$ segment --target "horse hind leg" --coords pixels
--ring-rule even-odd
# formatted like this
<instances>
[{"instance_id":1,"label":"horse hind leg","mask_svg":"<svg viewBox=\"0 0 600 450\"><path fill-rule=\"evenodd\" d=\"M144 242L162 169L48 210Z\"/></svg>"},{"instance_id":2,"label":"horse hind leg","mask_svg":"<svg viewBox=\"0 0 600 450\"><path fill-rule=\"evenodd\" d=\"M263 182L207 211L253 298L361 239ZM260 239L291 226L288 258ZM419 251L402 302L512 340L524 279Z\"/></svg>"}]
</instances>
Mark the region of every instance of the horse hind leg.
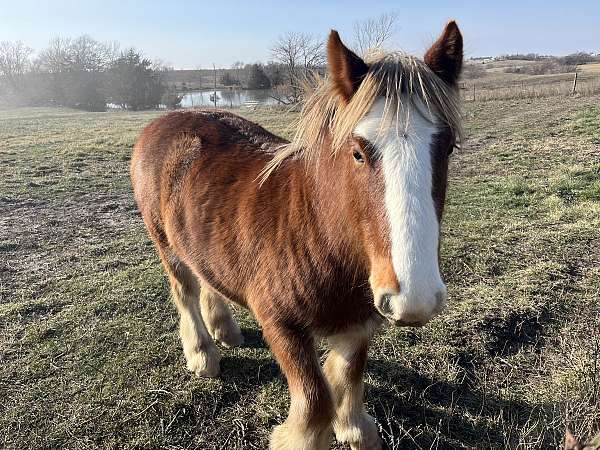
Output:
<instances>
[{"instance_id":1,"label":"horse hind leg","mask_svg":"<svg viewBox=\"0 0 600 450\"><path fill-rule=\"evenodd\" d=\"M180 316L180 336L187 364L187 368L198 376L209 377L216 377L219 373L220 354L207 330L202 318L198 302L199 290L199 283L197 278L188 267L178 257L168 250L161 249L161 257L170 281L172 295Z\"/></svg>"},{"instance_id":2,"label":"horse hind leg","mask_svg":"<svg viewBox=\"0 0 600 450\"><path fill-rule=\"evenodd\" d=\"M203 319L208 331L215 341L226 347L233 347L243 345L244 339L238 324L233 317L226 300L209 286L201 282L200 303L200 308Z\"/></svg>"}]
</instances>

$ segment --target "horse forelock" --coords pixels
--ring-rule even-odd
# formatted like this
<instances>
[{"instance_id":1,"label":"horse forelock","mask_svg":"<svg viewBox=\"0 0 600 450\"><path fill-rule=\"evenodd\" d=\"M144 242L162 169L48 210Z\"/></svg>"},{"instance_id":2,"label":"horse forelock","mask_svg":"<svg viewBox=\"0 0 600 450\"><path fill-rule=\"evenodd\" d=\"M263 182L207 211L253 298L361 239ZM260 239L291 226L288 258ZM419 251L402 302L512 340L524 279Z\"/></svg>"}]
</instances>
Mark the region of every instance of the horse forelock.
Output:
<instances>
[{"instance_id":1,"label":"horse forelock","mask_svg":"<svg viewBox=\"0 0 600 450\"><path fill-rule=\"evenodd\" d=\"M316 161L324 150L333 155L342 148L351 136L358 123L370 110L377 98L383 98L386 105L381 123L382 132L388 131L389 127L395 126L399 134L404 133L404 124L408 123L409 111L417 111L424 116L448 126L458 141L462 138L461 113L458 91L456 87L448 85L435 74L424 62L413 56L398 52L386 53L374 52L366 56L366 61L369 65L369 70L349 102L345 103L333 91L328 77L312 76L305 84L305 100L297 122L297 129L291 142L278 149L259 177L263 182L285 160L291 157L301 159L309 164Z\"/></svg>"}]
</instances>

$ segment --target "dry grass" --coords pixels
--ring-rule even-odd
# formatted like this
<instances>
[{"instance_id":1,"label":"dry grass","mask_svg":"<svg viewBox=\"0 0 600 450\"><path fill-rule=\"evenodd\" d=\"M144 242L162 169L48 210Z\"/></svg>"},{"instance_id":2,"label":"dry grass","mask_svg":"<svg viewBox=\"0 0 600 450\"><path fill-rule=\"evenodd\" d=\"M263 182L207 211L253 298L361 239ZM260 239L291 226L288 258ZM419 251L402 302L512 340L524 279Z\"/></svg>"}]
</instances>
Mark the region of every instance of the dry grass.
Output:
<instances>
[{"instance_id":1,"label":"dry grass","mask_svg":"<svg viewBox=\"0 0 600 450\"><path fill-rule=\"evenodd\" d=\"M468 64L477 64L485 68L483 77L473 80L465 80L462 84L462 90L464 101L485 101L518 98L538 98L556 96L570 96L572 92L574 73L566 73L535 75L520 73L505 73L504 70L510 67L536 64L536 61L494 61L482 65L478 62L468 62ZM581 65L577 67L578 79L576 95L583 96L592 96L600 94L600 63Z\"/></svg>"},{"instance_id":2,"label":"dry grass","mask_svg":"<svg viewBox=\"0 0 600 450\"><path fill-rule=\"evenodd\" d=\"M284 418L289 398L284 381L250 314L236 311L248 344L242 348L223 351L221 379L199 380L186 372L177 332L176 310L170 303L167 283L134 206L128 176L128 159L136 134L156 113L85 113L55 109L0 110L0 349L0 446L7 448L265 448L269 429ZM448 209L443 238L443 269L451 292L448 312L423 329L386 328L375 339L366 376L368 410L375 416L388 449L446 449L477 448L546 449L561 446L567 424L577 435L589 436L600 427L600 97L501 100L469 103L465 112L467 142L452 162ZM242 112L276 132L291 135L288 126L296 113L260 110Z\"/></svg>"},{"instance_id":3,"label":"dry grass","mask_svg":"<svg viewBox=\"0 0 600 450\"><path fill-rule=\"evenodd\" d=\"M579 66L578 69L581 73L588 74L600 74L600 63L595 63L591 64L587 64Z\"/></svg>"}]
</instances>

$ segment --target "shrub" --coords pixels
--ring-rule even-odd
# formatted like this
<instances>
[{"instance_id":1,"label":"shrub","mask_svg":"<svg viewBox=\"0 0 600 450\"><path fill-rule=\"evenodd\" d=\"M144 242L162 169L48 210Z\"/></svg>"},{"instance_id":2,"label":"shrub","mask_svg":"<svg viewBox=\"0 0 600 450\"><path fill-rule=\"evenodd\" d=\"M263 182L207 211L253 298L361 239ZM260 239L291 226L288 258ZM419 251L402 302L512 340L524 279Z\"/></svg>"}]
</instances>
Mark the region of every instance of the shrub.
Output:
<instances>
[{"instance_id":1,"label":"shrub","mask_svg":"<svg viewBox=\"0 0 600 450\"><path fill-rule=\"evenodd\" d=\"M181 102L183 98L183 95L177 92L175 86L168 86L165 90L161 98L161 102L166 108L171 109L176 109L181 107Z\"/></svg>"}]
</instances>

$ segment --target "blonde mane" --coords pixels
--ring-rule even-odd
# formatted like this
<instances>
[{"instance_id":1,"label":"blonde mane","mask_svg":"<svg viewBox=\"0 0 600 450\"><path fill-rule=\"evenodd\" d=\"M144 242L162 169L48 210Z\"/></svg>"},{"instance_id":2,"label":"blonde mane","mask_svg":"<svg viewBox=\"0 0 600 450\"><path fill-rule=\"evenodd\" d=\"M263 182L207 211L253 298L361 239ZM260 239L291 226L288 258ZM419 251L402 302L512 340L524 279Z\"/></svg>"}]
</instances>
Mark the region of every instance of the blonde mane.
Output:
<instances>
[{"instance_id":1,"label":"blonde mane","mask_svg":"<svg viewBox=\"0 0 600 450\"><path fill-rule=\"evenodd\" d=\"M298 119L296 132L291 142L277 150L273 158L265 167L258 177L263 183L284 160L293 157L310 162L316 160L326 138L330 139L332 155L336 153L347 141L360 120L366 115L377 98L385 99L384 117L381 126L396 126L398 134L404 134L405 126L408 122L411 106L415 106L417 111L432 120L438 120L448 126L459 141L462 135L460 101L457 89L446 84L422 61L412 56L401 53L386 53L376 52L367 56L365 60L369 65L369 69L358 89L348 103L343 102L333 91L328 78L315 75L306 88L305 101ZM423 111L422 104L427 108Z\"/></svg>"}]
</instances>

